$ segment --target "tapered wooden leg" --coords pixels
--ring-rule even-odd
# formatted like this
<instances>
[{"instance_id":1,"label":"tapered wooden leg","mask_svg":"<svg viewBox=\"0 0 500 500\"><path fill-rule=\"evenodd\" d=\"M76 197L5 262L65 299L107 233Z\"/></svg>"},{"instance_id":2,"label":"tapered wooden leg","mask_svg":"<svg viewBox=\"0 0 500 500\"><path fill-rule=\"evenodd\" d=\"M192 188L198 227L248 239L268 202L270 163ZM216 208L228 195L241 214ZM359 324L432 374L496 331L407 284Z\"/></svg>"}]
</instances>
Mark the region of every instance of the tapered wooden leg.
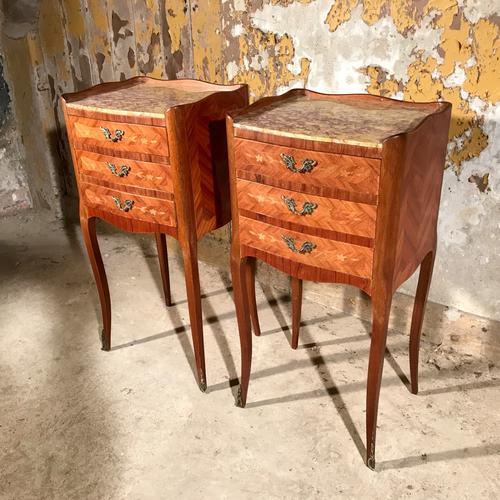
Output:
<instances>
[{"instance_id":1,"label":"tapered wooden leg","mask_svg":"<svg viewBox=\"0 0 500 500\"><path fill-rule=\"evenodd\" d=\"M258 316L256 298L255 282L256 262L255 258L250 257L246 259L245 270L245 277L248 294L249 305L249 309L251 320L252 327L255 335L260 336L261 334Z\"/></svg>"},{"instance_id":2,"label":"tapered wooden leg","mask_svg":"<svg viewBox=\"0 0 500 500\"><path fill-rule=\"evenodd\" d=\"M392 297L380 297L374 296L372 300L372 329L368 371L366 405L366 442L367 454L366 463L369 468L375 469L375 448L377 419L379 398L385 351L390 309Z\"/></svg>"},{"instance_id":3,"label":"tapered wooden leg","mask_svg":"<svg viewBox=\"0 0 500 500\"><path fill-rule=\"evenodd\" d=\"M297 278L291 277L291 284L292 306L292 340L291 345L292 349L297 349L298 345L300 326L301 317L302 299L302 280Z\"/></svg>"},{"instance_id":4,"label":"tapered wooden leg","mask_svg":"<svg viewBox=\"0 0 500 500\"><path fill-rule=\"evenodd\" d=\"M420 268L419 277L414 304L411 326L410 335L409 355L410 363L411 393L418 394L418 374L419 352L421 333L425 310L433 269L436 254L435 249L426 255L421 264Z\"/></svg>"},{"instance_id":5,"label":"tapered wooden leg","mask_svg":"<svg viewBox=\"0 0 500 500\"><path fill-rule=\"evenodd\" d=\"M231 267L233 286L234 299L238 325L241 349L241 374L239 391L236 405L243 408L246 404L251 367L252 343L250 317L248 305L248 292L246 288L245 272L248 265L245 260L238 257L231 257Z\"/></svg>"},{"instance_id":6,"label":"tapered wooden leg","mask_svg":"<svg viewBox=\"0 0 500 500\"><path fill-rule=\"evenodd\" d=\"M166 238L164 234L160 233L155 233L156 242L159 260L162 282L164 294L165 302L167 306L171 306L171 297L170 286L169 273L168 254Z\"/></svg>"},{"instance_id":7,"label":"tapered wooden leg","mask_svg":"<svg viewBox=\"0 0 500 500\"><path fill-rule=\"evenodd\" d=\"M80 214L80 220L81 228L84 240L91 265L100 300L102 314L103 326L101 333L102 350L109 351L111 347L111 306L109 289L106 275L98 243L96 232L96 217L89 218L84 214Z\"/></svg>"},{"instance_id":8,"label":"tapered wooden leg","mask_svg":"<svg viewBox=\"0 0 500 500\"><path fill-rule=\"evenodd\" d=\"M185 276L188 304L195 358L198 383L201 391L205 393L207 386L206 379L203 332L201 298L196 242L192 243L187 242L183 243L181 242L183 254Z\"/></svg>"}]
</instances>

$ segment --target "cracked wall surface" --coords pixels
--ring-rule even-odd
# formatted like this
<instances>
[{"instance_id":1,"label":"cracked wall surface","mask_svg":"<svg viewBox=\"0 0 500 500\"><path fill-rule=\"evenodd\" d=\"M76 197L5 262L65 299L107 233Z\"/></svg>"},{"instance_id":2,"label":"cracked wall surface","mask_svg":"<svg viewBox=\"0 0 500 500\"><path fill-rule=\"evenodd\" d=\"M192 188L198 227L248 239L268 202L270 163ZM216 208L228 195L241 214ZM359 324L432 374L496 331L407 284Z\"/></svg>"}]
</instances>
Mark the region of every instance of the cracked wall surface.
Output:
<instances>
[{"instance_id":1,"label":"cracked wall surface","mask_svg":"<svg viewBox=\"0 0 500 500\"><path fill-rule=\"evenodd\" d=\"M446 100L453 104L453 108L439 225L439 251L431 293L432 300L483 316L500 319L500 246L500 129L497 125L500 119L500 44L499 37L500 5L498 0L249 0L223 0L220 4L220 22L207 25L206 32L198 35L207 53L214 44L219 55L207 65L195 64L196 76L204 78L216 73L220 81L249 83L252 99L283 92L292 87L305 86L316 91L346 93L359 92L415 101ZM403 286L403 291L414 293L414 280Z\"/></svg>"},{"instance_id":2,"label":"cracked wall surface","mask_svg":"<svg viewBox=\"0 0 500 500\"><path fill-rule=\"evenodd\" d=\"M2 26L3 51L19 132L25 142L27 174L35 208L45 207L60 213L64 210L62 197L67 194L75 196L76 190L66 138L63 118L59 105L59 98L62 93L81 90L105 81L121 80L138 75L172 79L192 76L192 53L189 0L19 0L15 2L4 0L1 4L5 19Z\"/></svg>"},{"instance_id":3,"label":"cracked wall surface","mask_svg":"<svg viewBox=\"0 0 500 500\"><path fill-rule=\"evenodd\" d=\"M28 185L21 143L21 137L17 134L15 117L12 110L11 88L5 79L3 49L0 39L0 215L24 209L30 208L32 204L30 191ZM0 8L0 25L4 14Z\"/></svg>"}]
</instances>

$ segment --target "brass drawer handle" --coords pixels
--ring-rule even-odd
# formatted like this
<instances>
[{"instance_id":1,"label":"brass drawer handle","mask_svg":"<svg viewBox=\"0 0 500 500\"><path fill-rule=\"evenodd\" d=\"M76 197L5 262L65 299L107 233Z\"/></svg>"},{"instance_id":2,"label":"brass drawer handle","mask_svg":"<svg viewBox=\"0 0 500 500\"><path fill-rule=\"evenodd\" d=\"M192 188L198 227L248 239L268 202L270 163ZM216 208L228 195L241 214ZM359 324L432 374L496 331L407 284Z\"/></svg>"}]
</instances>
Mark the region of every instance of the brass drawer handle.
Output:
<instances>
[{"instance_id":1,"label":"brass drawer handle","mask_svg":"<svg viewBox=\"0 0 500 500\"><path fill-rule=\"evenodd\" d=\"M317 204L307 201L303 203L303 207L301 210L297 210L296 205L296 201L292 198L286 196L282 196L283 201L291 213L295 214L300 216L311 215L318 206Z\"/></svg>"},{"instance_id":2,"label":"brass drawer handle","mask_svg":"<svg viewBox=\"0 0 500 500\"><path fill-rule=\"evenodd\" d=\"M124 130L116 129L113 135L108 127L100 127L101 131L102 131L104 136L107 140L112 142L115 143L121 141L126 132L122 131Z\"/></svg>"},{"instance_id":3,"label":"brass drawer handle","mask_svg":"<svg viewBox=\"0 0 500 500\"><path fill-rule=\"evenodd\" d=\"M121 166L119 172L117 169L114 163L106 162L106 164L108 168L114 176L119 177L123 177L127 176L130 171L130 167L126 165Z\"/></svg>"},{"instance_id":4,"label":"brass drawer handle","mask_svg":"<svg viewBox=\"0 0 500 500\"><path fill-rule=\"evenodd\" d=\"M283 240L291 251L295 253L302 254L310 253L316 248L315 244L309 241L305 241L298 250L295 245L295 239L289 236L281 235Z\"/></svg>"},{"instance_id":5,"label":"brass drawer handle","mask_svg":"<svg viewBox=\"0 0 500 500\"><path fill-rule=\"evenodd\" d=\"M127 212L131 210L134 204L134 201L128 199L123 202L125 203L122 203L120 199L116 196L112 196L112 198L116 206L120 211Z\"/></svg>"},{"instance_id":6,"label":"brass drawer handle","mask_svg":"<svg viewBox=\"0 0 500 500\"><path fill-rule=\"evenodd\" d=\"M305 159L302 162L302 166L299 168L296 167L296 162L295 158L291 155L286 154L281 152L280 156L282 160L286 167L291 171L295 173L299 173L304 174L312 171L317 164L317 160Z\"/></svg>"}]
</instances>

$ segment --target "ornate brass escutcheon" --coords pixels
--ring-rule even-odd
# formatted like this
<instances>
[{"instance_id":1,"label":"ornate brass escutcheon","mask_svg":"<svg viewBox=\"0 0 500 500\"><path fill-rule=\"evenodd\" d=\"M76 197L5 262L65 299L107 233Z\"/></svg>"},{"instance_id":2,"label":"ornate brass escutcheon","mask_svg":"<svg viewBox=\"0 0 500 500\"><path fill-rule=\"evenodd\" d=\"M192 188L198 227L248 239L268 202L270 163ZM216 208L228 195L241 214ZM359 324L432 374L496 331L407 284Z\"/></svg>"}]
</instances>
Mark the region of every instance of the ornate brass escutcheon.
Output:
<instances>
[{"instance_id":1,"label":"ornate brass escutcheon","mask_svg":"<svg viewBox=\"0 0 500 500\"><path fill-rule=\"evenodd\" d=\"M127 212L131 210L134 204L134 202L135 201L127 199L122 203L120 199L116 196L112 196L112 198L116 206L120 211Z\"/></svg>"},{"instance_id":2,"label":"ornate brass escutcheon","mask_svg":"<svg viewBox=\"0 0 500 500\"><path fill-rule=\"evenodd\" d=\"M303 203L303 207L301 210L297 210L296 201L292 198L286 196L282 196L283 201L289 210L291 212L296 215L303 216L307 215L311 215L318 206L317 204L307 201Z\"/></svg>"},{"instance_id":3,"label":"ornate brass escutcheon","mask_svg":"<svg viewBox=\"0 0 500 500\"><path fill-rule=\"evenodd\" d=\"M119 177L123 177L127 176L130 171L130 167L126 165L122 165L118 171L114 163L106 162L107 168L111 171L114 176Z\"/></svg>"},{"instance_id":4,"label":"ornate brass escutcheon","mask_svg":"<svg viewBox=\"0 0 500 500\"><path fill-rule=\"evenodd\" d=\"M295 239L289 236L281 235L283 240L291 251L295 253L304 254L310 253L316 248L315 244L309 241L305 241L301 246L300 249L297 249L295 243Z\"/></svg>"},{"instance_id":5,"label":"ornate brass escutcheon","mask_svg":"<svg viewBox=\"0 0 500 500\"><path fill-rule=\"evenodd\" d=\"M116 129L113 135L108 127L100 127L100 128L103 133L105 138L110 141L115 143L121 141L121 140L125 134L124 130Z\"/></svg>"},{"instance_id":6,"label":"ornate brass escutcheon","mask_svg":"<svg viewBox=\"0 0 500 500\"><path fill-rule=\"evenodd\" d=\"M295 158L291 155L286 154L281 152L280 156L282 160L286 167L291 171L295 173L299 173L304 174L312 171L317 164L317 160L307 159L303 159L301 168L297 168Z\"/></svg>"}]
</instances>

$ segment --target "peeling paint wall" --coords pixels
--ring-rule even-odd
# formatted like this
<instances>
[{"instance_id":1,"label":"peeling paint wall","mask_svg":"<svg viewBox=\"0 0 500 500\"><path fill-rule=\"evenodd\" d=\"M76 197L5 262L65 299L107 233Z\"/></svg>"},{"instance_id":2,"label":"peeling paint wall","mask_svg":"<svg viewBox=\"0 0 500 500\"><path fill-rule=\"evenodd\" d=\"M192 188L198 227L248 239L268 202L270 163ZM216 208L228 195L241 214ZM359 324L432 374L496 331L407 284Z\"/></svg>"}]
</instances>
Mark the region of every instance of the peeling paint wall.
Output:
<instances>
[{"instance_id":1,"label":"peeling paint wall","mask_svg":"<svg viewBox=\"0 0 500 500\"><path fill-rule=\"evenodd\" d=\"M24 159L22 154L21 139L18 134L11 106L11 90L6 80L4 72L4 63L3 48L0 41L0 215L32 207L30 189L29 191L24 165ZM0 12L0 23L1 21L1 10Z\"/></svg>"},{"instance_id":2,"label":"peeling paint wall","mask_svg":"<svg viewBox=\"0 0 500 500\"><path fill-rule=\"evenodd\" d=\"M222 0L218 8L220 19L201 24L194 47L195 75L201 79L216 75L220 81L249 83L252 98L281 93L292 87L304 86L317 91L346 93L355 92L376 94L415 101L448 100L453 104L453 109L439 226L439 251L431 294L432 300L486 317L500 319L500 202L500 129L497 125L500 119L500 42L499 37L500 5L498 0ZM414 280L403 287L403 291L414 293ZM198 10L212 2L198 2Z\"/></svg>"},{"instance_id":3,"label":"peeling paint wall","mask_svg":"<svg viewBox=\"0 0 500 500\"><path fill-rule=\"evenodd\" d=\"M46 207L60 213L64 211L62 196L77 194L67 145L63 117L57 101L62 93L80 90L105 81L121 80L138 75L172 79L193 76L190 11L188 0L19 0L15 2L2 0L5 19L2 28L2 39L5 52L5 62L10 80L13 106L25 144L28 181L33 195L35 208Z\"/></svg>"}]
</instances>

